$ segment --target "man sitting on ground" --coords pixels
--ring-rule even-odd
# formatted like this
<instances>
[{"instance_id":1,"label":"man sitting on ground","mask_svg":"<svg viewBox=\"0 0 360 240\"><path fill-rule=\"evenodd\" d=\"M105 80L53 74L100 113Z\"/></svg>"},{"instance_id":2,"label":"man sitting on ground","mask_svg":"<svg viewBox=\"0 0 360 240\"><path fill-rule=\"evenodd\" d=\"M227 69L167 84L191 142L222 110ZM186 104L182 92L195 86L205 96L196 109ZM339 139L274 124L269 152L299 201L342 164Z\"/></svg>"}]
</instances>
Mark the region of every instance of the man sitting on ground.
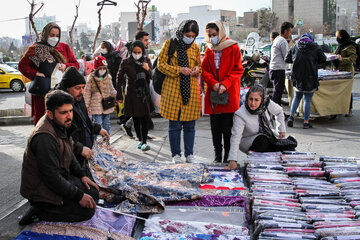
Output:
<instances>
[{"instance_id":1,"label":"man sitting on ground","mask_svg":"<svg viewBox=\"0 0 360 240\"><path fill-rule=\"evenodd\" d=\"M69 94L60 90L56 90L46 94L45 99L46 113L39 121L31 133L28 140L24 154L22 167L20 192L22 196L28 199L31 205L30 209L19 222L20 226L30 224L38 217L40 220L49 221L76 222L90 219L94 214L96 207L95 200L97 200L99 195L99 187L85 175L73 153L73 145L72 138L67 135L67 128L71 125L73 117L73 106L74 98Z\"/></svg>"}]
</instances>

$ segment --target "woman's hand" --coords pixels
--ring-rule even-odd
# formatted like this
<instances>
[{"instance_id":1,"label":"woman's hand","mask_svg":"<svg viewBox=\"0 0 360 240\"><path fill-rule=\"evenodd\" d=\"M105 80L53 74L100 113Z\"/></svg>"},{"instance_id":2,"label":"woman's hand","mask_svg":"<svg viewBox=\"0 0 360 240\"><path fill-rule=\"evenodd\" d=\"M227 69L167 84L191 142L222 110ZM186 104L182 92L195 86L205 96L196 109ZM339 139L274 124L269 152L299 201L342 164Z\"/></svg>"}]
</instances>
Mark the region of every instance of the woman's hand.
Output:
<instances>
[{"instance_id":1,"label":"woman's hand","mask_svg":"<svg viewBox=\"0 0 360 240\"><path fill-rule=\"evenodd\" d=\"M151 70L150 69L148 63L144 62L143 61L142 67L147 71Z\"/></svg>"},{"instance_id":2,"label":"woman's hand","mask_svg":"<svg viewBox=\"0 0 360 240\"><path fill-rule=\"evenodd\" d=\"M342 61L342 56L339 54L337 54L338 60L341 61Z\"/></svg>"},{"instance_id":3,"label":"woman's hand","mask_svg":"<svg viewBox=\"0 0 360 240\"><path fill-rule=\"evenodd\" d=\"M60 64L59 70L62 72L64 72L66 69L66 65L64 64Z\"/></svg>"},{"instance_id":4,"label":"woman's hand","mask_svg":"<svg viewBox=\"0 0 360 240\"><path fill-rule=\"evenodd\" d=\"M213 86L213 90L217 92L219 89L220 85L221 84L217 82L217 84L216 82Z\"/></svg>"},{"instance_id":5,"label":"woman's hand","mask_svg":"<svg viewBox=\"0 0 360 240\"><path fill-rule=\"evenodd\" d=\"M279 132L279 138L282 139L285 137L285 132Z\"/></svg>"},{"instance_id":6,"label":"woman's hand","mask_svg":"<svg viewBox=\"0 0 360 240\"><path fill-rule=\"evenodd\" d=\"M46 76L42 73L38 72L35 74L37 76L44 77Z\"/></svg>"},{"instance_id":7,"label":"woman's hand","mask_svg":"<svg viewBox=\"0 0 360 240\"><path fill-rule=\"evenodd\" d=\"M232 160L230 160L229 163L229 165L224 168L227 169L234 170L238 168L237 163L236 161Z\"/></svg>"},{"instance_id":8,"label":"woman's hand","mask_svg":"<svg viewBox=\"0 0 360 240\"><path fill-rule=\"evenodd\" d=\"M182 67L180 67L180 73L186 76L190 75L192 71L190 68Z\"/></svg>"},{"instance_id":9,"label":"woman's hand","mask_svg":"<svg viewBox=\"0 0 360 240\"><path fill-rule=\"evenodd\" d=\"M192 70L191 75L192 76L194 76L198 74L199 72L199 68L197 66Z\"/></svg>"},{"instance_id":10,"label":"woman's hand","mask_svg":"<svg viewBox=\"0 0 360 240\"><path fill-rule=\"evenodd\" d=\"M225 92L226 91L226 87L225 86L221 84L219 88L218 93L221 94Z\"/></svg>"}]
</instances>

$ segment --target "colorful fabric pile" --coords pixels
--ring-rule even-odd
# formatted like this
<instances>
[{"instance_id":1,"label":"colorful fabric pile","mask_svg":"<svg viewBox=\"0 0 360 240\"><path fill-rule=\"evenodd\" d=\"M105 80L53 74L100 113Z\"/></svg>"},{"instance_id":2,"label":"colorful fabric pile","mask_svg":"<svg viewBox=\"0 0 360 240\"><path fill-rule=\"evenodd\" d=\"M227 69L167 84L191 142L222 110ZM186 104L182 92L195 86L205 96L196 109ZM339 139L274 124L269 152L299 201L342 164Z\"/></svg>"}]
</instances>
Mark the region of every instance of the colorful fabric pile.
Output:
<instances>
[{"instance_id":1,"label":"colorful fabric pile","mask_svg":"<svg viewBox=\"0 0 360 240\"><path fill-rule=\"evenodd\" d=\"M338 56L336 54L328 53L324 53L326 57L326 61L333 61L338 59Z\"/></svg>"},{"instance_id":2,"label":"colorful fabric pile","mask_svg":"<svg viewBox=\"0 0 360 240\"><path fill-rule=\"evenodd\" d=\"M331 70L321 69L320 69L318 71L318 76L319 80L330 80L347 79L352 79L353 77L351 72L332 71Z\"/></svg>"}]
</instances>

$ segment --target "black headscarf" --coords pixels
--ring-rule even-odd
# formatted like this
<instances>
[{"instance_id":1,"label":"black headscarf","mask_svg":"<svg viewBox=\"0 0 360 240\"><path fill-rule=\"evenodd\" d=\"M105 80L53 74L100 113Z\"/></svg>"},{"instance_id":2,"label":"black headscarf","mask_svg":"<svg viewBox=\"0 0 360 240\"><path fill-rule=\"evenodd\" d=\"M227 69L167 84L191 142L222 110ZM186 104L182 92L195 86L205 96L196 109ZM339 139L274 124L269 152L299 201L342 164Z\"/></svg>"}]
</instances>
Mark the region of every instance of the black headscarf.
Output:
<instances>
[{"instance_id":1,"label":"black headscarf","mask_svg":"<svg viewBox=\"0 0 360 240\"><path fill-rule=\"evenodd\" d=\"M254 85L254 86L250 88L246 95L245 106L248 112L253 115L258 115L259 121L259 134L262 134L268 136L274 143L276 140L276 138L273 132L270 127L269 122L266 116L266 112L268 108L270 102L270 98L265 96L265 90L262 86L258 85ZM259 92L262 97L260 106L255 110L250 109L248 101L249 95L255 92Z\"/></svg>"},{"instance_id":2,"label":"black headscarf","mask_svg":"<svg viewBox=\"0 0 360 240\"><path fill-rule=\"evenodd\" d=\"M338 30L339 34L341 37L341 39L339 38L336 39L338 43L338 46L335 52L335 54L339 54L341 55L342 50L351 45L356 45L356 43L355 42L351 40L350 36L347 32L346 30ZM340 63L340 61L339 60L335 60L334 63L335 68L337 69Z\"/></svg>"},{"instance_id":3,"label":"black headscarf","mask_svg":"<svg viewBox=\"0 0 360 240\"><path fill-rule=\"evenodd\" d=\"M130 57L133 61L135 63L136 75L135 83L136 97L141 98L143 102L145 102L148 95L148 92L146 86L146 71L142 66L145 59L145 48L142 42L138 40L131 42L130 51ZM136 47L140 47L142 50L142 56L141 58L137 60L133 58L132 54L133 50Z\"/></svg>"},{"instance_id":4,"label":"black headscarf","mask_svg":"<svg viewBox=\"0 0 360 240\"><path fill-rule=\"evenodd\" d=\"M184 36L183 38L184 33L189 32L192 30L188 31L190 25L195 24L196 24L197 27L197 22L193 20L184 20L179 26L177 31L176 32L177 43L178 63L180 67L185 67L189 68L189 62L187 53L187 49L191 47L191 46L194 42L190 44L186 44L183 40ZM190 75L186 76L180 73L180 88L183 104L186 105L188 104L191 95L190 92ZM198 35L198 32L195 32L196 36Z\"/></svg>"}]
</instances>

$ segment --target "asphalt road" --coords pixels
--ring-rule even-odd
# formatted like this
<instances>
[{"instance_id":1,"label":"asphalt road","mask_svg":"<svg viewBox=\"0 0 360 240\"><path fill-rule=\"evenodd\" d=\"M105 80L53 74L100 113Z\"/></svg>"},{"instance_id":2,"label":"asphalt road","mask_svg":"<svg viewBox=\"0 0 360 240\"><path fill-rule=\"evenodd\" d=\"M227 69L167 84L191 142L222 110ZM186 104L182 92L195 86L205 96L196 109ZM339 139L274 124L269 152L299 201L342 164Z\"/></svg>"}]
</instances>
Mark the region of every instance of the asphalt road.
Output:
<instances>
[{"instance_id":1,"label":"asphalt road","mask_svg":"<svg viewBox=\"0 0 360 240\"><path fill-rule=\"evenodd\" d=\"M24 92L13 92L12 90L8 89L0 89L0 110L13 109L22 109L24 108L25 100Z\"/></svg>"}]
</instances>

